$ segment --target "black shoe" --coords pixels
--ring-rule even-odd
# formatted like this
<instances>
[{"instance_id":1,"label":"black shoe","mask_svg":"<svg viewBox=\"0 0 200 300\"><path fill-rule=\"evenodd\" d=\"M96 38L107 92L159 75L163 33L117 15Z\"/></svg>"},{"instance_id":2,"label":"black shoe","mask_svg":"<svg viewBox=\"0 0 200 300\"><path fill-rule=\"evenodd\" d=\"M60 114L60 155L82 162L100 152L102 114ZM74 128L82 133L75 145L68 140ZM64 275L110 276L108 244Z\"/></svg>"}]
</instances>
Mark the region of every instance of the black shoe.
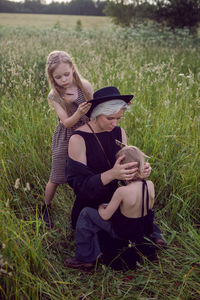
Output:
<instances>
[{"instance_id":1,"label":"black shoe","mask_svg":"<svg viewBox=\"0 0 200 300\"><path fill-rule=\"evenodd\" d=\"M49 229L52 229L54 225L52 221L51 215L50 214L50 210L51 206L50 204L48 205L44 204L42 207L42 218L46 225Z\"/></svg>"},{"instance_id":2,"label":"black shoe","mask_svg":"<svg viewBox=\"0 0 200 300\"><path fill-rule=\"evenodd\" d=\"M79 269L89 270L93 268L94 268L95 265L94 262L81 262L79 261L74 257L70 258L69 258L64 261L65 266L70 268Z\"/></svg>"},{"instance_id":3,"label":"black shoe","mask_svg":"<svg viewBox=\"0 0 200 300\"><path fill-rule=\"evenodd\" d=\"M154 239L155 244L159 247L162 248L167 248L167 244L166 241L160 238L158 239Z\"/></svg>"}]
</instances>

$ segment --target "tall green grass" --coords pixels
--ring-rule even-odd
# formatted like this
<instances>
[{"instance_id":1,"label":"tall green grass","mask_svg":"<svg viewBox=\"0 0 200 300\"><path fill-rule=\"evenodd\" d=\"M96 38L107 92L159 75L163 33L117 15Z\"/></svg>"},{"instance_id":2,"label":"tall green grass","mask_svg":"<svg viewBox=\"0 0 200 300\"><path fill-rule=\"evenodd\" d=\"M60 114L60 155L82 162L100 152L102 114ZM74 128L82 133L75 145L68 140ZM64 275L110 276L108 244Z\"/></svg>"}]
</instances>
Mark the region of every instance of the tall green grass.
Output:
<instances>
[{"instance_id":1,"label":"tall green grass","mask_svg":"<svg viewBox=\"0 0 200 300\"><path fill-rule=\"evenodd\" d=\"M168 299L200 299L200 254L199 218L200 180L200 150L199 144L200 122L199 114L200 104L199 82L200 78L199 39L193 40L185 31L174 35L167 31L158 32L142 27L137 30L126 30L111 26L104 30L86 30L78 31L71 29L66 30L57 28L25 28L0 27L1 50L0 55L0 170L1 187L0 193L0 294L2 299ZM150 161L152 168L151 178L155 184L156 194L155 208L157 221L168 243L168 249L158 252L158 261L138 266L136 270L125 273L114 271L105 266L100 266L92 274L64 268L63 260L74 254L74 234L70 225L70 213L74 198L72 190L67 186L60 186L53 202L53 215L55 227L52 231L47 231L40 219L41 206L44 196L44 188L49 176L51 160L51 139L57 120L55 113L47 104L47 95L49 90L44 72L46 58L51 50L63 49L73 56L81 74L91 82L95 89L110 85L116 85L122 93L135 95L133 102L121 121L121 126L127 131L129 143L136 145L151 157Z\"/></svg>"}]
</instances>

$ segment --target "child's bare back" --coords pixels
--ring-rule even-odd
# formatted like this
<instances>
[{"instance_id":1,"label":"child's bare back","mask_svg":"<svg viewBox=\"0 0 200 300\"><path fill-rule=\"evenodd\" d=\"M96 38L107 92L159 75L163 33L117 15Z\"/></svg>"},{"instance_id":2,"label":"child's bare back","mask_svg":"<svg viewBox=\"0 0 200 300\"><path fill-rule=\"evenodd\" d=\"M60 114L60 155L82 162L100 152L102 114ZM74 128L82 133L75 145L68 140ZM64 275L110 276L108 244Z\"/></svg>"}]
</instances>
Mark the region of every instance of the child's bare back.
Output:
<instances>
[{"instance_id":1,"label":"child's bare back","mask_svg":"<svg viewBox=\"0 0 200 300\"><path fill-rule=\"evenodd\" d=\"M116 192L120 193L119 197L121 198L120 209L122 214L128 217L132 218L136 218L141 216L142 204L142 181L134 181L125 186L119 187L117 191ZM148 187L149 197L149 206L150 210L153 207L155 194L154 191L154 185L152 181L148 180L146 182ZM145 206L144 215L146 215L146 208Z\"/></svg>"}]
</instances>

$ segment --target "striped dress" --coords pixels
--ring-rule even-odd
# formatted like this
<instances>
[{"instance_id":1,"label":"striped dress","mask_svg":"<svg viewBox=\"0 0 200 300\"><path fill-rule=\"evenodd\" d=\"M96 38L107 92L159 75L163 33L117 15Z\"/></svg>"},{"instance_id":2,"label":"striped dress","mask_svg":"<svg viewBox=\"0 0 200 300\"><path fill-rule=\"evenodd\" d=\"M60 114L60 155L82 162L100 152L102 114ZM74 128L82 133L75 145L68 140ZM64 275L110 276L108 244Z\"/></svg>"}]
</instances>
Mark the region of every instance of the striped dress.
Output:
<instances>
[{"instance_id":1,"label":"striped dress","mask_svg":"<svg viewBox=\"0 0 200 300\"><path fill-rule=\"evenodd\" d=\"M80 119L73 127L69 128L67 128L59 121L57 126L54 132L52 142L52 165L50 178L49 180L54 183L59 184L63 184L67 182L66 177L66 159L68 152L68 147L69 139L73 131L84 124L90 120L84 115ZM78 96L76 100L70 103L71 104L67 106L67 112L69 116L73 115L77 109L79 105L85 101L84 98L82 91L78 88ZM51 92L50 91L48 98L53 101L53 97Z\"/></svg>"}]
</instances>

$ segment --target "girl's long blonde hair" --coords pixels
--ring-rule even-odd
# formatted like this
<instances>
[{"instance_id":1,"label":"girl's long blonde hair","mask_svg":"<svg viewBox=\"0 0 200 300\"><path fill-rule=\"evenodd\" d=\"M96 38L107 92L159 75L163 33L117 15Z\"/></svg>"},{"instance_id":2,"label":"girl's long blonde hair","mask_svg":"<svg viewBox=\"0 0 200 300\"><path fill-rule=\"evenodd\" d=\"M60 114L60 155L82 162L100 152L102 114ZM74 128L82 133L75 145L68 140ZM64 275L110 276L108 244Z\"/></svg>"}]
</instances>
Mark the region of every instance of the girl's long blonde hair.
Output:
<instances>
[{"instance_id":1,"label":"girl's long blonde hair","mask_svg":"<svg viewBox=\"0 0 200 300\"><path fill-rule=\"evenodd\" d=\"M55 96L54 99L55 101L60 103L63 108L66 109L66 103L63 98L62 92L63 94L63 92L62 88L57 85L53 77L53 73L60 63L64 63L69 64L70 68L74 66L73 78L75 83L81 90L83 94L85 101L90 100L91 96L88 92L84 87L83 82L87 82L79 73L72 59L68 53L64 51L61 51L55 50L48 55L46 63L46 74L48 79L49 85Z\"/></svg>"}]
</instances>

